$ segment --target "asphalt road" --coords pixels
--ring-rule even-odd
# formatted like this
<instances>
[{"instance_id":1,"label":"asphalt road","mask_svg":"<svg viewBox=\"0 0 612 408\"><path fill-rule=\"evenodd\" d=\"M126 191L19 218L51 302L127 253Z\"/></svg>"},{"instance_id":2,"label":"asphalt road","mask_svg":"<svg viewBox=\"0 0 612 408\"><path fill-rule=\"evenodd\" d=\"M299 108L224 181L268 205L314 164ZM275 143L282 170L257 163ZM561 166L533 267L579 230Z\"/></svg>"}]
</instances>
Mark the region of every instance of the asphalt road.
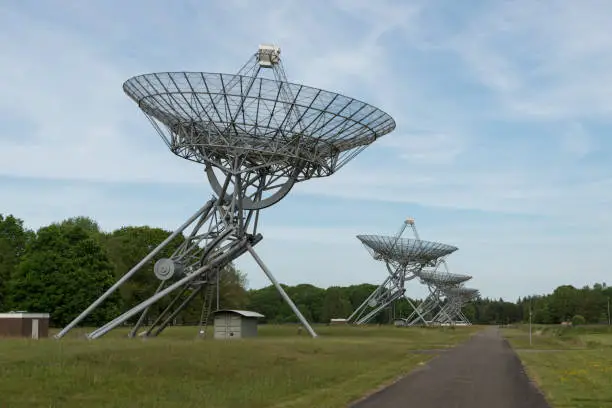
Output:
<instances>
[{"instance_id":1,"label":"asphalt road","mask_svg":"<svg viewBox=\"0 0 612 408\"><path fill-rule=\"evenodd\" d=\"M433 408L550 408L543 396L529 380L524 372L519 358L509 345L501 336L498 328L489 328L474 336L465 343L441 354L433 359L425 367L414 372L390 386L350 406L354 408L394 408L398 407Z\"/></svg>"}]
</instances>

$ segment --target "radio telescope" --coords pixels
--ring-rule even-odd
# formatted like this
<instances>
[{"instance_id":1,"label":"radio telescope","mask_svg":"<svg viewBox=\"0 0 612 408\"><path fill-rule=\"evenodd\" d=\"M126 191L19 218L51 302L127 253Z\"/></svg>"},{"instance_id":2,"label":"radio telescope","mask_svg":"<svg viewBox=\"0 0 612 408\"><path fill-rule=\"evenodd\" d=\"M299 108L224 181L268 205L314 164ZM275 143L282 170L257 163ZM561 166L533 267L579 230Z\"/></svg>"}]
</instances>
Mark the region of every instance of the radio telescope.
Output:
<instances>
[{"instance_id":1,"label":"radio telescope","mask_svg":"<svg viewBox=\"0 0 612 408\"><path fill-rule=\"evenodd\" d=\"M368 104L336 93L288 82L280 58L280 48L262 44L237 74L194 72L168 72L145 74L128 79L123 86L125 93L137 104L174 155L203 165L214 196L164 241L55 336L61 338L157 254L174 238L193 225L192 229L176 252L166 259L159 260L154 267L155 275L160 281L157 291L144 301L87 335L88 339L95 339L140 314L137 322L129 334L133 336L146 319L150 306L164 297L174 296L169 305L141 335L157 335L201 292L207 294L225 266L246 252L252 256L312 336L317 335L253 248L263 237L258 231L259 211L275 204L285 197L297 182L331 175L378 138L393 131L396 124L390 115ZM210 310L205 301L200 326L206 323ZM272 78L263 78L263 72L272 72Z\"/></svg>"},{"instance_id":2,"label":"radio telescope","mask_svg":"<svg viewBox=\"0 0 612 408\"><path fill-rule=\"evenodd\" d=\"M406 325L411 326L421 324L429 325L438 323L433 319L442 304L442 299L445 290L456 287L472 278L471 276L460 274L455 274L450 272L446 258L440 258L433 269L429 270L423 270L417 273L420 282L428 287L429 294L424 301L420 303L410 316L405 319L403 319Z\"/></svg>"},{"instance_id":3,"label":"radio telescope","mask_svg":"<svg viewBox=\"0 0 612 408\"><path fill-rule=\"evenodd\" d=\"M446 302L438 313L434 318L435 321L443 325L471 325L471 323L467 317L462 313L462 307L467 303L479 296L479 290L471 288L467 288L462 285L457 287L447 288L443 290L446 297Z\"/></svg>"},{"instance_id":4,"label":"radio telescope","mask_svg":"<svg viewBox=\"0 0 612 408\"><path fill-rule=\"evenodd\" d=\"M457 251L457 247L440 243L421 240L415 226L413 219L409 218L403 224L396 236L362 235L357 236L375 260L379 260L385 263L389 275L381 285L348 317L347 321L358 325L366 324L374 318L377 314L404 296L412 308L419 313L413 303L405 294L405 286L407 282L415 278L424 267L435 266L438 259ZM415 238L401 238L409 225Z\"/></svg>"}]
</instances>

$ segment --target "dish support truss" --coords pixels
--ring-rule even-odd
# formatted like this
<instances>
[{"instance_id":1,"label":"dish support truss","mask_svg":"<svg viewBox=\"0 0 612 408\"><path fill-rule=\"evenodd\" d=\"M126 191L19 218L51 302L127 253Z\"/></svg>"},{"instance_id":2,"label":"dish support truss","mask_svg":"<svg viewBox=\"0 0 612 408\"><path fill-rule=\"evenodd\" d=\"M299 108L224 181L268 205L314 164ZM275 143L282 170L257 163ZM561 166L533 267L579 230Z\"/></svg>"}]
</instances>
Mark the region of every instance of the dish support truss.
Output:
<instances>
[{"instance_id":1,"label":"dish support truss","mask_svg":"<svg viewBox=\"0 0 612 408\"><path fill-rule=\"evenodd\" d=\"M141 314L128 336L133 338L149 314L150 306L166 296L174 296L168 305L141 335L148 336L158 336L190 302L209 285L214 285L220 272L234 260L245 253L249 253L279 292L312 337L318 337L311 326L280 285L271 272L253 248L264 237L256 231L260 208L257 201L253 202L255 208L244 209L244 192L240 189L234 189L228 201L226 193L210 200L165 240L152 251L77 317L54 337L61 338L137 272L176 237L183 233L188 227L193 226L192 230L177 250L168 258L163 258L157 261L154 267L155 276L160 280L159 286L152 296L101 327L86 335L88 339L96 339L139 314ZM225 192L233 177L239 186L244 181L238 176L227 176L222 193Z\"/></svg>"},{"instance_id":2,"label":"dish support truss","mask_svg":"<svg viewBox=\"0 0 612 408\"><path fill-rule=\"evenodd\" d=\"M441 325L470 325L472 324L462 311L463 306L478 296L478 291L474 289L469 289L462 286L454 288L446 289L445 291L446 301L438 313L434 318L433 321Z\"/></svg>"},{"instance_id":3,"label":"dish support truss","mask_svg":"<svg viewBox=\"0 0 612 408\"><path fill-rule=\"evenodd\" d=\"M442 308L445 304L448 291L461 287L466 282L473 278L467 275L455 274L450 272L446 258L440 258L433 270L423 270L418 273L421 283L427 285L429 293L425 300L418 305L419 314L413 313L408 318L399 320L406 326L413 326L423 322L419 319L419 315L425 316L426 320L426 325L438 325L441 323L435 317L441 318L452 319L447 310Z\"/></svg>"},{"instance_id":4,"label":"dish support truss","mask_svg":"<svg viewBox=\"0 0 612 408\"><path fill-rule=\"evenodd\" d=\"M359 325L367 324L373 319L382 311L387 308L400 299L405 298L421 320L425 319L415 305L405 294L406 290L405 286L407 282L415 278L419 272L426 264L407 262L393 262L385 259L386 268L389 275L378 288L374 290L370 296L347 318L347 322ZM416 240L420 243L420 238L413 219L409 218L404 223L395 237L394 245L397 244L409 226ZM374 253L375 260L381 258Z\"/></svg>"},{"instance_id":5,"label":"dish support truss","mask_svg":"<svg viewBox=\"0 0 612 408\"><path fill-rule=\"evenodd\" d=\"M422 271L418 273L421 282L427 285L429 293L428 295L407 318L399 319L407 326L412 326L421 324L432 325L438 324L434 318L439 314L443 317L450 318L445 310L441 309L441 305L443 304L444 290L453 287L457 286L456 280L468 281L471 277L456 275L451 275L446 259L439 259L434 269L426 272ZM439 270L442 265L443 271Z\"/></svg>"},{"instance_id":6,"label":"dish support truss","mask_svg":"<svg viewBox=\"0 0 612 408\"><path fill-rule=\"evenodd\" d=\"M64 336L154 257L169 243L191 227L191 231L181 245L170 257L158 260L154 266L154 272L160 283L153 295L109 322L87 334L87 339L96 339L139 315L128 336L134 337L147 319L151 306L164 297L173 296L167 306L139 336L158 336L192 300L209 286L216 283L218 274L235 259L248 252L266 275L312 337L317 337L316 333L253 248L263 237L257 231L259 211L276 203L285 197L295 183L296 170L288 168L285 174L275 174L254 170L236 156L234 163L228 163L226 167L214 169L208 162L205 168L210 184L215 194L209 201L56 335L56 340ZM272 68L277 80L286 82L286 77L279 58L274 49L260 49L241 70L239 74L257 76L261 68ZM165 139L162 128L147 115L160 135ZM291 95L280 96L291 100Z\"/></svg>"}]
</instances>

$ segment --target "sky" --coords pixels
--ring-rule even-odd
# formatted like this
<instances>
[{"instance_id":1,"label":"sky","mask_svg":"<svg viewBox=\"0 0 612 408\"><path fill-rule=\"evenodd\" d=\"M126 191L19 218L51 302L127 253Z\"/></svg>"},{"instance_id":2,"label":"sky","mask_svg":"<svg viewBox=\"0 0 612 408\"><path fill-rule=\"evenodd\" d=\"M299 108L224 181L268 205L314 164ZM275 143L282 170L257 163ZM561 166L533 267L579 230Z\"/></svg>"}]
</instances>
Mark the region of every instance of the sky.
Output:
<instances>
[{"instance_id":1,"label":"sky","mask_svg":"<svg viewBox=\"0 0 612 408\"><path fill-rule=\"evenodd\" d=\"M430 0L222 1L130 1L24 0L0 4L0 213L16 215L33 229L76 215L92 216L106 232L125 225L148 225L173 230L212 196L201 166L172 155L137 107L122 91L122 82L137 74L165 71L237 72L262 42L280 45L288 80L340 93L371 103L392 115L398 125L331 177L300 182L282 202L261 212L260 229L265 239L255 248L278 279L287 284L310 283L321 287L382 282L387 274L384 265L373 260L355 236L361 234L394 235L408 216L414 218L422 239L452 244L460 248L447 259L451 271L474 276L468 286L480 289L483 296L512 300L528 294L546 293L563 284L582 285L612 281L607 256L612 244L612 160L611 116L612 108L612 4L607 1L499 0L475 1ZM236 262L254 289L270 284L252 259L245 255ZM409 295L422 296L427 290L414 281L408 287Z\"/></svg>"}]
</instances>

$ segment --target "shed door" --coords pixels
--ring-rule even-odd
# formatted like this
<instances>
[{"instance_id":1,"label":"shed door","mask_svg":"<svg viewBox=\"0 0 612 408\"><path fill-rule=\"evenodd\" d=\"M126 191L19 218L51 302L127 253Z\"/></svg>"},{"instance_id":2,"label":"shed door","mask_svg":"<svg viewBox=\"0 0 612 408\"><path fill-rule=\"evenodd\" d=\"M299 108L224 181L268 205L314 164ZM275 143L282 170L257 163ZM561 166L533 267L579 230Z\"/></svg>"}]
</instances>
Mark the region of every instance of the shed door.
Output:
<instances>
[{"instance_id":1,"label":"shed door","mask_svg":"<svg viewBox=\"0 0 612 408\"><path fill-rule=\"evenodd\" d=\"M32 319L32 329L31 331L32 335L32 339L38 339L39 337L39 320L37 319Z\"/></svg>"},{"instance_id":2,"label":"shed door","mask_svg":"<svg viewBox=\"0 0 612 408\"><path fill-rule=\"evenodd\" d=\"M232 314L230 315L229 328L229 338L240 338L241 336L241 328L242 318L240 315Z\"/></svg>"},{"instance_id":3,"label":"shed door","mask_svg":"<svg viewBox=\"0 0 612 408\"><path fill-rule=\"evenodd\" d=\"M224 338L228 338L230 337L231 325L231 314L229 313L225 313L224 316L224 326L223 324L224 330Z\"/></svg>"}]
</instances>

